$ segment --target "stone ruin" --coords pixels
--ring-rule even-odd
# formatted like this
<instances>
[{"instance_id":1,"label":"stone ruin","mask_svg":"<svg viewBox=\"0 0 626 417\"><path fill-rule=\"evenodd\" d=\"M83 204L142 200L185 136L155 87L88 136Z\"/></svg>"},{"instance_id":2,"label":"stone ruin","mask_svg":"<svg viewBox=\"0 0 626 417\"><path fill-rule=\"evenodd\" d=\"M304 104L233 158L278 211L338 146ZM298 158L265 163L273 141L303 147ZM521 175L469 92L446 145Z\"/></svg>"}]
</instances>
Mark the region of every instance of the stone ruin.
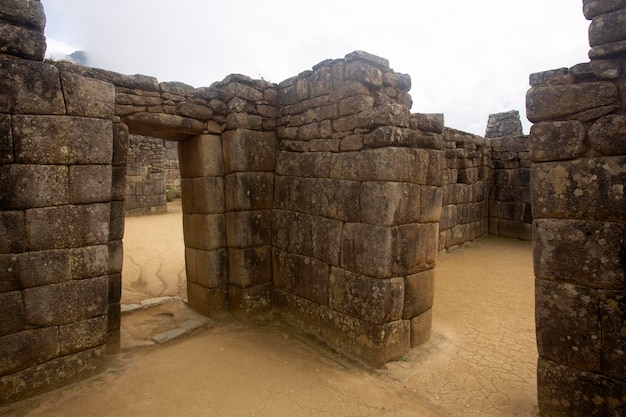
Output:
<instances>
[{"instance_id":1,"label":"stone ruin","mask_svg":"<svg viewBox=\"0 0 626 417\"><path fill-rule=\"evenodd\" d=\"M105 354L119 348L122 245L131 135L143 135L178 142L189 305L208 315L228 312L243 319L275 310L328 345L373 367L399 358L429 337L436 253L486 234L534 239L539 398L541 416L590 415L623 415L626 392L624 272L625 268L626 90L626 5L625 1L584 0L584 14L590 20L591 63L531 75L526 114L534 124L530 137L523 136L517 112L490 116L485 138L444 127L443 115L411 113L410 76L392 71L387 60L359 51L320 64L277 85L235 74L209 87L197 88L140 75L130 76L66 63L45 61L44 14L40 1L1 0L0 9L0 403L9 403L103 371Z\"/></svg>"}]
</instances>

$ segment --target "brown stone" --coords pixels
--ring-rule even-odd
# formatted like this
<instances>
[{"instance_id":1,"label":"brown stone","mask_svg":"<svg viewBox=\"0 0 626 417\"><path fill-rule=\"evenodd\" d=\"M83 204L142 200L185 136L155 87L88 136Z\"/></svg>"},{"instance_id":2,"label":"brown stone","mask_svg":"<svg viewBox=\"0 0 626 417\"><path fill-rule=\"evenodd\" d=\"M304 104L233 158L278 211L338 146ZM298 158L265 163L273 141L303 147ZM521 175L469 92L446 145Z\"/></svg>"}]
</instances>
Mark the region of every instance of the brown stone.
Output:
<instances>
[{"instance_id":1,"label":"brown stone","mask_svg":"<svg viewBox=\"0 0 626 417\"><path fill-rule=\"evenodd\" d=\"M112 121L100 119L93 119L65 116L46 116L14 115L13 120L13 136L16 162L27 164L65 164L69 165L80 164L111 164L113 147Z\"/></svg>"},{"instance_id":2,"label":"brown stone","mask_svg":"<svg viewBox=\"0 0 626 417\"><path fill-rule=\"evenodd\" d=\"M180 115L186 117L203 121L207 121L211 119L213 115L214 111L209 107L187 102L183 102L176 105L176 112Z\"/></svg>"},{"instance_id":3,"label":"brown stone","mask_svg":"<svg viewBox=\"0 0 626 417\"><path fill-rule=\"evenodd\" d=\"M416 347L423 344L429 340L431 336L432 320L432 309L430 309L423 313L418 316L411 318L410 322L411 338L411 348Z\"/></svg>"},{"instance_id":4,"label":"brown stone","mask_svg":"<svg viewBox=\"0 0 626 417\"><path fill-rule=\"evenodd\" d=\"M25 319L24 315L22 295L20 291L13 291L11 292L4 292L0 293L0 316L2 319L0 322L0 337L19 332L25 329ZM2 374L2 366L0 366L0 374Z\"/></svg>"},{"instance_id":5,"label":"brown stone","mask_svg":"<svg viewBox=\"0 0 626 417\"><path fill-rule=\"evenodd\" d=\"M121 123L113 123L113 145L112 166L125 166L127 163L129 144L129 135L128 128L125 124Z\"/></svg>"},{"instance_id":6,"label":"brown stone","mask_svg":"<svg viewBox=\"0 0 626 417\"><path fill-rule=\"evenodd\" d=\"M402 319L410 319L420 315L431 309L433 305L434 293L434 269L430 269L419 273L404 277L404 306Z\"/></svg>"},{"instance_id":7,"label":"brown stone","mask_svg":"<svg viewBox=\"0 0 626 417\"><path fill-rule=\"evenodd\" d=\"M224 174L224 167L222 153L222 142L220 137L215 135L200 135L180 142L178 147L181 177L184 178L221 176Z\"/></svg>"},{"instance_id":8,"label":"brown stone","mask_svg":"<svg viewBox=\"0 0 626 417\"><path fill-rule=\"evenodd\" d=\"M272 237L271 229L272 215L271 210L259 210L257 211L250 211L230 212L226 213L226 233L228 246L242 248L266 245L271 243Z\"/></svg>"},{"instance_id":9,"label":"brown stone","mask_svg":"<svg viewBox=\"0 0 626 417\"><path fill-rule=\"evenodd\" d=\"M626 0L583 0L583 8L584 16L589 20L590 20L599 15L610 13L621 9L626 8Z\"/></svg>"},{"instance_id":10,"label":"brown stone","mask_svg":"<svg viewBox=\"0 0 626 417\"><path fill-rule=\"evenodd\" d=\"M267 245L241 249L237 248L228 248L228 254L229 260L228 265L229 283L244 288L267 283L272 281L272 262L271 247Z\"/></svg>"},{"instance_id":11,"label":"brown stone","mask_svg":"<svg viewBox=\"0 0 626 417\"><path fill-rule=\"evenodd\" d=\"M378 324L384 324L391 321L398 320L402 317L404 288L404 280L400 278L379 279L349 272L335 267L331 269L329 280L329 306L333 309L359 319Z\"/></svg>"},{"instance_id":12,"label":"brown stone","mask_svg":"<svg viewBox=\"0 0 626 417\"><path fill-rule=\"evenodd\" d=\"M288 322L304 330L310 334L319 338L321 330L320 315L320 304L312 302L305 298L300 297L278 289L274 288L273 295L273 305L283 316Z\"/></svg>"},{"instance_id":13,"label":"brown stone","mask_svg":"<svg viewBox=\"0 0 626 417\"><path fill-rule=\"evenodd\" d=\"M48 327L46 328L29 330L4 336L0 338L0 377L34 365L42 363L59 355L58 335L56 327Z\"/></svg>"},{"instance_id":14,"label":"brown stone","mask_svg":"<svg viewBox=\"0 0 626 417\"><path fill-rule=\"evenodd\" d=\"M527 109L527 118L534 123L553 120L561 118L593 108L614 104L618 97L617 89L614 83L610 82L590 82L581 84L567 85L561 85L539 86L531 88L528 92L526 97Z\"/></svg>"},{"instance_id":15,"label":"brown stone","mask_svg":"<svg viewBox=\"0 0 626 417\"><path fill-rule=\"evenodd\" d=\"M195 277L192 281L206 288L213 289L224 286L228 283L228 253L226 249L220 249L212 251L206 251L186 248L186 255L188 276L193 277L189 268L195 268ZM188 254L193 253L194 256L190 258Z\"/></svg>"},{"instance_id":16,"label":"brown stone","mask_svg":"<svg viewBox=\"0 0 626 417\"><path fill-rule=\"evenodd\" d=\"M238 173L230 174L225 177L225 190L226 210L250 210L269 209L273 208L273 189L274 177L272 173L261 172L261 173L254 172L252 173Z\"/></svg>"},{"instance_id":17,"label":"brown stone","mask_svg":"<svg viewBox=\"0 0 626 417\"><path fill-rule=\"evenodd\" d=\"M578 369L596 372L601 372L601 327L598 295L595 289L571 284L536 279L536 304L537 344L540 356Z\"/></svg>"},{"instance_id":18,"label":"brown stone","mask_svg":"<svg viewBox=\"0 0 626 417\"><path fill-rule=\"evenodd\" d=\"M131 133L145 136L156 137L164 139L178 141L190 138L194 136L202 134L204 130L204 123L198 120L187 117L184 117L172 114L160 113L140 112L124 117L123 121L127 124Z\"/></svg>"},{"instance_id":19,"label":"brown stone","mask_svg":"<svg viewBox=\"0 0 626 417\"><path fill-rule=\"evenodd\" d=\"M275 167L276 151L276 138L274 132L261 132L242 129L237 129L225 132L222 136L223 142L224 165L226 173L249 171L273 171Z\"/></svg>"},{"instance_id":20,"label":"brown stone","mask_svg":"<svg viewBox=\"0 0 626 417\"><path fill-rule=\"evenodd\" d=\"M342 234L341 255L341 267L349 271L360 274L380 278L388 278L392 277L392 266L394 262L394 250L393 232L392 228L362 223L346 223Z\"/></svg>"},{"instance_id":21,"label":"brown stone","mask_svg":"<svg viewBox=\"0 0 626 417\"><path fill-rule=\"evenodd\" d=\"M183 224L185 244L186 247L201 249L206 251L210 251L226 247L226 224L223 214L214 214L210 215L198 214L188 215L190 214L183 214Z\"/></svg>"},{"instance_id":22,"label":"brown stone","mask_svg":"<svg viewBox=\"0 0 626 417\"><path fill-rule=\"evenodd\" d=\"M54 66L38 62L23 60L0 60L0 112L5 113L48 114L65 114L65 104L58 71Z\"/></svg>"},{"instance_id":23,"label":"brown stone","mask_svg":"<svg viewBox=\"0 0 626 417\"><path fill-rule=\"evenodd\" d=\"M366 223L387 226L410 223L418 223L420 216L420 193L421 187L417 184L394 182L363 182L361 186L360 199L360 205L361 221Z\"/></svg>"},{"instance_id":24,"label":"brown stone","mask_svg":"<svg viewBox=\"0 0 626 417\"><path fill-rule=\"evenodd\" d=\"M34 165L11 164L0 167L0 206L6 209L21 209L59 205L69 203L69 190L68 167L55 165Z\"/></svg>"},{"instance_id":25,"label":"brown stone","mask_svg":"<svg viewBox=\"0 0 626 417\"><path fill-rule=\"evenodd\" d=\"M383 83L382 75L382 71L366 62L359 60L355 60L346 63L345 70L345 79L357 81L362 83L365 85L375 87L382 87Z\"/></svg>"},{"instance_id":26,"label":"brown stone","mask_svg":"<svg viewBox=\"0 0 626 417\"><path fill-rule=\"evenodd\" d=\"M45 38L42 32L37 30L32 30L19 26L0 21L0 54L13 55L21 58L39 61L44 61L46 46Z\"/></svg>"},{"instance_id":27,"label":"brown stone","mask_svg":"<svg viewBox=\"0 0 626 417\"><path fill-rule=\"evenodd\" d=\"M22 288L28 288L58 283L68 281L73 278L70 260L70 251L66 250L49 250L51 251L28 252L18 255L16 268L19 273L19 280Z\"/></svg>"},{"instance_id":28,"label":"brown stone","mask_svg":"<svg viewBox=\"0 0 626 417\"><path fill-rule=\"evenodd\" d=\"M589 43L591 47L626 40L626 5L624 8L594 17L589 28Z\"/></svg>"},{"instance_id":29,"label":"brown stone","mask_svg":"<svg viewBox=\"0 0 626 417\"><path fill-rule=\"evenodd\" d=\"M0 211L0 253L16 253L23 252L27 248L26 231L24 220L25 216L23 211Z\"/></svg>"},{"instance_id":30,"label":"brown stone","mask_svg":"<svg viewBox=\"0 0 626 417\"><path fill-rule=\"evenodd\" d=\"M11 116L7 114L0 114L0 164L5 164L12 163L14 158L13 153L13 143L11 121Z\"/></svg>"},{"instance_id":31,"label":"brown stone","mask_svg":"<svg viewBox=\"0 0 626 417\"><path fill-rule=\"evenodd\" d=\"M319 189L319 204L317 206L320 215L326 217L343 221L356 222L360 220L360 214L358 202L361 188L359 183L355 181L346 181L323 179L318 181ZM304 186L300 194L305 195L308 191ZM315 211L314 214L319 214Z\"/></svg>"},{"instance_id":32,"label":"brown stone","mask_svg":"<svg viewBox=\"0 0 626 417\"><path fill-rule=\"evenodd\" d=\"M339 266L340 262L339 252L340 252L343 222L336 220L318 216L315 216L310 218L311 232L310 238L312 247L312 255L316 258L330 265ZM305 235L303 239L308 239Z\"/></svg>"},{"instance_id":33,"label":"brown stone","mask_svg":"<svg viewBox=\"0 0 626 417\"><path fill-rule=\"evenodd\" d=\"M411 224L395 226L392 231L392 270L391 272L393 276L403 276L412 274L426 270L434 267L437 254L438 223L427 223L425 224Z\"/></svg>"},{"instance_id":34,"label":"brown stone","mask_svg":"<svg viewBox=\"0 0 626 417\"><path fill-rule=\"evenodd\" d=\"M114 114L114 106L116 101L115 88L112 84L102 81L88 78L65 72L61 72L61 81L67 108L67 114L71 116L111 119Z\"/></svg>"},{"instance_id":35,"label":"brown stone","mask_svg":"<svg viewBox=\"0 0 626 417\"><path fill-rule=\"evenodd\" d=\"M253 86L236 82L231 82L222 87L222 91L224 95L224 101L229 102L232 98L237 97L247 101L255 102L259 102L264 100L264 93Z\"/></svg>"},{"instance_id":36,"label":"brown stone","mask_svg":"<svg viewBox=\"0 0 626 417\"><path fill-rule=\"evenodd\" d=\"M247 288L241 288L236 285L229 285L228 294L228 308L230 313L236 317L245 318L256 316L270 312L271 308L271 296L272 284L259 285Z\"/></svg>"},{"instance_id":37,"label":"brown stone","mask_svg":"<svg viewBox=\"0 0 626 417\"><path fill-rule=\"evenodd\" d=\"M125 222L124 215L124 211L125 209L123 201L112 201L110 204L110 219L109 236L110 240L119 240L123 239Z\"/></svg>"},{"instance_id":38,"label":"brown stone","mask_svg":"<svg viewBox=\"0 0 626 417\"><path fill-rule=\"evenodd\" d=\"M579 121L559 121L553 122L538 123L532 126L530 133L530 144L529 148L531 161L536 162L575 159L585 155L588 149L587 145L585 141L586 135L586 130L584 125Z\"/></svg>"},{"instance_id":39,"label":"brown stone","mask_svg":"<svg viewBox=\"0 0 626 417\"><path fill-rule=\"evenodd\" d=\"M620 55L624 54L626 51L626 40L625 40L596 46L590 49L589 54L590 59L598 59L613 58Z\"/></svg>"},{"instance_id":40,"label":"brown stone","mask_svg":"<svg viewBox=\"0 0 626 417\"><path fill-rule=\"evenodd\" d=\"M122 273L123 259L123 245L121 240L117 241L109 241L107 245L108 247L108 274Z\"/></svg>"},{"instance_id":41,"label":"brown stone","mask_svg":"<svg viewBox=\"0 0 626 417\"><path fill-rule=\"evenodd\" d=\"M112 190L112 167L109 165L75 165L69 167L70 199L70 204L82 204L103 202L107 202L111 200Z\"/></svg>"},{"instance_id":42,"label":"brown stone","mask_svg":"<svg viewBox=\"0 0 626 417\"><path fill-rule=\"evenodd\" d=\"M30 1L26 2L19 0L2 0L2 10L0 10L0 20L6 21L17 25L32 29L43 33L45 25L46 19L43 7L40 1Z\"/></svg>"},{"instance_id":43,"label":"brown stone","mask_svg":"<svg viewBox=\"0 0 626 417\"><path fill-rule=\"evenodd\" d=\"M187 293L189 306L207 316L212 316L225 313L228 307L228 286L219 287L219 288L208 289L197 284L189 282L187 284Z\"/></svg>"},{"instance_id":44,"label":"brown stone","mask_svg":"<svg viewBox=\"0 0 626 417\"><path fill-rule=\"evenodd\" d=\"M121 273L117 273L108 275L108 309L107 313L108 317L109 325L108 324L109 329L114 328L119 328L119 314L115 311L113 309L116 304L119 305L119 301L121 300L122 288L122 277ZM113 325L112 321L114 321L117 320L117 325Z\"/></svg>"},{"instance_id":45,"label":"brown stone","mask_svg":"<svg viewBox=\"0 0 626 417\"><path fill-rule=\"evenodd\" d=\"M60 355L65 355L82 351L95 347L104 345L106 341L107 329L107 316L100 316L94 318L60 326L58 332Z\"/></svg>"},{"instance_id":46,"label":"brown stone","mask_svg":"<svg viewBox=\"0 0 626 417\"><path fill-rule=\"evenodd\" d=\"M432 114L415 113L411 114L412 128L417 129L424 132L442 133L444 129L444 115L440 113Z\"/></svg>"},{"instance_id":47,"label":"brown stone","mask_svg":"<svg viewBox=\"0 0 626 417\"><path fill-rule=\"evenodd\" d=\"M613 289L623 289L625 284L625 267L623 254L626 249L624 242L624 228L622 224L560 219L537 219L533 224L534 246L534 266L535 274L538 278L589 286L594 288Z\"/></svg>"},{"instance_id":48,"label":"brown stone","mask_svg":"<svg viewBox=\"0 0 626 417\"><path fill-rule=\"evenodd\" d=\"M601 291L597 291L600 299L600 308L602 328L602 369L604 374L626 383L626 355L624 351L623 336L626 331L626 294L622 291Z\"/></svg>"},{"instance_id":49,"label":"brown stone","mask_svg":"<svg viewBox=\"0 0 626 417\"><path fill-rule=\"evenodd\" d=\"M328 305L328 282L330 271L330 267L326 264L310 257L294 254L276 249L273 249L273 280L275 287L286 292L322 305Z\"/></svg>"},{"instance_id":50,"label":"brown stone","mask_svg":"<svg viewBox=\"0 0 626 417\"><path fill-rule=\"evenodd\" d=\"M531 87L543 86L550 85L559 85L570 84L573 82L573 78L572 74L569 74L568 68L561 68L557 69L551 70L530 74L529 79L529 83Z\"/></svg>"},{"instance_id":51,"label":"brown stone","mask_svg":"<svg viewBox=\"0 0 626 417\"><path fill-rule=\"evenodd\" d=\"M591 147L602 155L626 155L626 116L620 115L610 115L601 118L594 123L589 130L588 134Z\"/></svg>"},{"instance_id":52,"label":"brown stone","mask_svg":"<svg viewBox=\"0 0 626 417\"><path fill-rule=\"evenodd\" d=\"M389 126L410 127L410 114L407 107L396 103L392 103L383 105L348 116L334 120L332 125L334 130L338 132L351 131L360 128L371 128L389 125Z\"/></svg>"},{"instance_id":53,"label":"brown stone","mask_svg":"<svg viewBox=\"0 0 626 417\"><path fill-rule=\"evenodd\" d=\"M121 166L113 166L112 169L111 192L111 201L119 201L123 202L126 198L126 178L127 168L125 164Z\"/></svg>"},{"instance_id":54,"label":"brown stone","mask_svg":"<svg viewBox=\"0 0 626 417\"><path fill-rule=\"evenodd\" d=\"M200 177L198 178L181 179L182 202L183 212L186 214L217 214L225 212L224 179L220 177Z\"/></svg>"},{"instance_id":55,"label":"brown stone","mask_svg":"<svg viewBox=\"0 0 626 417\"><path fill-rule=\"evenodd\" d=\"M421 149L395 148L379 148L357 152L345 152L334 155L330 162L330 178L357 181L387 181L408 182L418 184L425 184L427 179L429 158L428 151Z\"/></svg>"},{"instance_id":56,"label":"brown stone","mask_svg":"<svg viewBox=\"0 0 626 417\"><path fill-rule=\"evenodd\" d=\"M256 130L258 131L263 130L263 118L258 115L254 115L246 113L241 113L233 112L228 114L226 118L226 129L231 130L240 129L238 128L245 129Z\"/></svg>"}]
</instances>

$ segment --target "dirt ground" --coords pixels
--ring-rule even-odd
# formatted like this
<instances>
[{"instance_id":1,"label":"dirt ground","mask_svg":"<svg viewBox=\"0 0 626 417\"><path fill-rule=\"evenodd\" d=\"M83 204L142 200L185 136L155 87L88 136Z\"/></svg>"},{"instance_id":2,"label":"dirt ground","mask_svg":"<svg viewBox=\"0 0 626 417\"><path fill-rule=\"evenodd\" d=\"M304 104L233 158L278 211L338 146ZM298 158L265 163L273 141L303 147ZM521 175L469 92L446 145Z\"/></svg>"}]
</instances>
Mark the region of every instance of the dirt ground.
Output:
<instances>
[{"instance_id":1,"label":"dirt ground","mask_svg":"<svg viewBox=\"0 0 626 417\"><path fill-rule=\"evenodd\" d=\"M534 285L531 243L515 240L487 237L439 256L436 269L435 304L433 312L433 336L427 343L410 351L407 356L378 370L364 369L330 352L281 322L241 323L229 318L203 319L184 305L185 285L180 203L170 206L169 214L127 219L126 228L123 302L128 305L159 297L163 304L149 308L145 306L122 316L122 353L108 357L108 371L80 383L0 409L1 416L201 416L214 417L265 416L413 416L436 417L479 416L536 416L536 351L534 327ZM155 341L154 335L196 320L200 324L177 338L161 344Z\"/></svg>"}]
</instances>

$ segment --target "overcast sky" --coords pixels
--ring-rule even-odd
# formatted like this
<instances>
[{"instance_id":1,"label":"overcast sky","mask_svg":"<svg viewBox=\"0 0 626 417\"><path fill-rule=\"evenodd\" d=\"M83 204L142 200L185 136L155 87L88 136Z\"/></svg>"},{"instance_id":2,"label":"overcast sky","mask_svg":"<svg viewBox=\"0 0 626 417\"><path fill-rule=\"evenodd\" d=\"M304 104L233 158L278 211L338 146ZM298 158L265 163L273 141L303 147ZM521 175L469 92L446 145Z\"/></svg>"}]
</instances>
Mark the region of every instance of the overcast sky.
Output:
<instances>
[{"instance_id":1,"label":"overcast sky","mask_svg":"<svg viewBox=\"0 0 626 417\"><path fill-rule=\"evenodd\" d=\"M297 74L328 58L341 58L355 50L363 50L388 59L394 71L410 74L412 80L413 112L444 113L447 126L483 135L489 114L520 109L526 134L530 125L525 118L525 98L530 73L574 65L588 60L587 22L582 15L582 0L390 0L384 1L356 0L317 0L313 1L277 0L42 0L47 14L46 34L48 42L47 57L59 59L76 50L87 50L91 65L127 74L142 74L154 76L160 81L180 81L197 87L209 85L232 73L239 73L277 83Z\"/></svg>"}]
</instances>

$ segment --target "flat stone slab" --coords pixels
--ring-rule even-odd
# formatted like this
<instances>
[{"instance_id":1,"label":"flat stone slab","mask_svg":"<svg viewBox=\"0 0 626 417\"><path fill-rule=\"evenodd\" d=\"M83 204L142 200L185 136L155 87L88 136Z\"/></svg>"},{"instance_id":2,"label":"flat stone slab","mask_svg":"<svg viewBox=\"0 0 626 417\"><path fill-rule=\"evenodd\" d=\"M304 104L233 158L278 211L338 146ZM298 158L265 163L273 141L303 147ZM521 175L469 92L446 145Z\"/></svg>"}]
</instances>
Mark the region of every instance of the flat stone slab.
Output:
<instances>
[{"instance_id":1,"label":"flat stone slab","mask_svg":"<svg viewBox=\"0 0 626 417\"><path fill-rule=\"evenodd\" d=\"M182 323L181 328L187 330L185 331L191 332L207 325L210 321L208 318L202 317L188 320Z\"/></svg>"},{"instance_id":2,"label":"flat stone slab","mask_svg":"<svg viewBox=\"0 0 626 417\"><path fill-rule=\"evenodd\" d=\"M160 344L170 341L186 334L187 330L180 328L175 328L177 329L170 330L156 335L152 337L152 340L157 343Z\"/></svg>"},{"instance_id":3,"label":"flat stone slab","mask_svg":"<svg viewBox=\"0 0 626 417\"><path fill-rule=\"evenodd\" d=\"M168 296L166 297L161 297L143 300L141 302L141 306L144 308L148 308L157 306L173 300L173 298Z\"/></svg>"},{"instance_id":4,"label":"flat stone slab","mask_svg":"<svg viewBox=\"0 0 626 417\"><path fill-rule=\"evenodd\" d=\"M139 310L143 308L141 304L121 304L120 309L122 314L123 313L128 313Z\"/></svg>"}]
</instances>

